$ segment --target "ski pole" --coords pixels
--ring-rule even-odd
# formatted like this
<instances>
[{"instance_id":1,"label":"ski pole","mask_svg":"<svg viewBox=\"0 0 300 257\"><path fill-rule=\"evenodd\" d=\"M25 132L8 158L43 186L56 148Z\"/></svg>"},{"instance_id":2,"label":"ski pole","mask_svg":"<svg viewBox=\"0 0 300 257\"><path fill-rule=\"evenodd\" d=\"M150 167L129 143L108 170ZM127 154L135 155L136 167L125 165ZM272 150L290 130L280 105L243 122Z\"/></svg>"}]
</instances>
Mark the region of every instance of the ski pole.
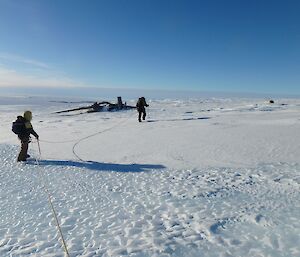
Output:
<instances>
[{"instance_id":1,"label":"ski pole","mask_svg":"<svg viewBox=\"0 0 300 257\"><path fill-rule=\"evenodd\" d=\"M40 158L41 156L41 150L39 140L38 138L37 140L39 152Z\"/></svg>"}]
</instances>

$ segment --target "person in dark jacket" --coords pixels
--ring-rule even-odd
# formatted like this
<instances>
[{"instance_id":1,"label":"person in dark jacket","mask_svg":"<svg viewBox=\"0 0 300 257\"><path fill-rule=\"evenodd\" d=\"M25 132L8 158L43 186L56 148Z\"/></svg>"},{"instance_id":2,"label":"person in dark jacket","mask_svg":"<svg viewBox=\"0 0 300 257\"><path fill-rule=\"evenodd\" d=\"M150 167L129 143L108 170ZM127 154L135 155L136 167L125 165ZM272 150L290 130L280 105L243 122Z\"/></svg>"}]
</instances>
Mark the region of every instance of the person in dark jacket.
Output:
<instances>
[{"instance_id":1,"label":"person in dark jacket","mask_svg":"<svg viewBox=\"0 0 300 257\"><path fill-rule=\"evenodd\" d=\"M18 162L25 161L29 156L27 152L28 152L28 148L30 141L30 135L36 136L35 137L37 140L39 137L38 135L34 130L31 123L32 118L32 114L30 111L26 111L25 113L24 111L24 116L18 116L18 117L17 121L21 121L19 122L24 123L24 128L22 132L18 136L21 142L21 149L17 160Z\"/></svg>"},{"instance_id":2,"label":"person in dark jacket","mask_svg":"<svg viewBox=\"0 0 300 257\"><path fill-rule=\"evenodd\" d=\"M139 113L138 117L138 121L141 122L141 120L142 122L141 117L144 121L146 117L146 111L145 107L146 107L150 106L146 103L145 97L140 97L138 100L136 105L138 113Z\"/></svg>"}]
</instances>

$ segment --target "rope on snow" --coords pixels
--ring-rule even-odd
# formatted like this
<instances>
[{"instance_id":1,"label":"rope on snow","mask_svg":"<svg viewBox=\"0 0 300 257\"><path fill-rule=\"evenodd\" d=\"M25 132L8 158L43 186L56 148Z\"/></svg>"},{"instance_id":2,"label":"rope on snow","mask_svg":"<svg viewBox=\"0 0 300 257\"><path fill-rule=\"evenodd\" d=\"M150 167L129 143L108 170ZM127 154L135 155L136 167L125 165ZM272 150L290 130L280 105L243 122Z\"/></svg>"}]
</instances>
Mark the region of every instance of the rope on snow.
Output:
<instances>
[{"instance_id":1,"label":"rope on snow","mask_svg":"<svg viewBox=\"0 0 300 257\"><path fill-rule=\"evenodd\" d=\"M40 181L47 196L48 202L51 210L54 217L57 229L61 239L62 246L67 257L70 257L66 242L65 241L60 224L58 218L57 213L55 210L51 195L47 186L44 179L43 174L39 168ZM37 140L38 147L39 153L39 157L37 158L35 158L37 164L39 167L39 163L38 158L41 159L41 150L39 142L39 140Z\"/></svg>"}]
</instances>

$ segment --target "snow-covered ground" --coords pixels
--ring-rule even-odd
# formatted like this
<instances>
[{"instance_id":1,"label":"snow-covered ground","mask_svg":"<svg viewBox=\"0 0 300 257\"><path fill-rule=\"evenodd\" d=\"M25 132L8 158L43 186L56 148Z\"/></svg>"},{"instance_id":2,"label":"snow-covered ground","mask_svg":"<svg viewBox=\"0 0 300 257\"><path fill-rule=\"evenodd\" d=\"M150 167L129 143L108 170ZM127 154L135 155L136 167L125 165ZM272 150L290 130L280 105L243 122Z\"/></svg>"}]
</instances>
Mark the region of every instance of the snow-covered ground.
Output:
<instances>
[{"instance_id":1,"label":"snow-covered ground","mask_svg":"<svg viewBox=\"0 0 300 257\"><path fill-rule=\"evenodd\" d=\"M59 234L47 197L48 190L58 217L70 256L130 256L134 257L155 256L300 256L300 99L277 99L273 105L257 99L158 100L149 102L147 122L138 123L136 111L110 112L86 114L73 113L57 115L52 112L79 105L74 103L60 103L32 98L0 98L1 123L0 128L0 256L64 256ZM42 156L38 154L37 143L33 142L30 149L31 156L39 158L38 164L33 157L26 165L16 163L19 142L11 131L11 123L17 115L28 109L32 110L34 116L33 125L40 136Z\"/></svg>"}]
</instances>

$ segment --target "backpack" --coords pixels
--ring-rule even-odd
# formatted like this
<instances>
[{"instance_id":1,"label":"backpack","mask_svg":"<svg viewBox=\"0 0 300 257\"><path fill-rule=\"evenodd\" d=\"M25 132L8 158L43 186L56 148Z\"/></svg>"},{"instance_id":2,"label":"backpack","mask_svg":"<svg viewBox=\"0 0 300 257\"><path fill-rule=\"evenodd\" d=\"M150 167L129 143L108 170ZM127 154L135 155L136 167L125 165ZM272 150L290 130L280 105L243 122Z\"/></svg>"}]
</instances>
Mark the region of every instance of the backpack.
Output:
<instances>
[{"instance_id":1,"label":"backpack","mask_svg":"<svg viewBox=\"0 0 300 257\"><path fill-rule=\"evenodd\" d=\"M25 119L21 116L18 116L16 122L15 120L12 124L12 130L15 134L19 136L20 135L24 134L26 131L25 123Z\"/></svg>"}]
</instances>

